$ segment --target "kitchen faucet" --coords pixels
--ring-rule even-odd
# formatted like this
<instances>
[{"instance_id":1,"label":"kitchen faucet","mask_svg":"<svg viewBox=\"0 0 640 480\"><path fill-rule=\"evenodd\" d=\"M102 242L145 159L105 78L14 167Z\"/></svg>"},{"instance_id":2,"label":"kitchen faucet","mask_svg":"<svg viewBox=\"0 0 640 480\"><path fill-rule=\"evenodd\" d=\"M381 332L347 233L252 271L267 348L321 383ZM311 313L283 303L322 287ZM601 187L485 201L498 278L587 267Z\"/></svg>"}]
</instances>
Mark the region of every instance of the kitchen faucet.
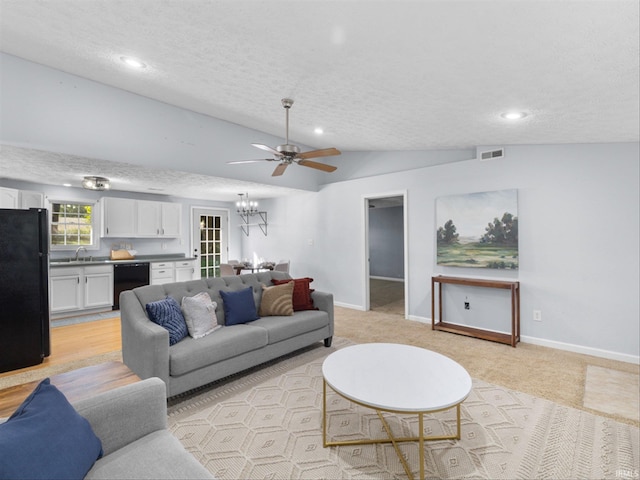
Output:
<instances>
[{"instance_id":1,"label":"kitchen faucet","mask_svg":"<svg viewBox=\"0 0 640 480\"><path fill-rule=\"evenodd\" d=\"M77 248L75 254L75 261L78 261L79 259L79 253L82 249L84 251L83 258L84 259L86 255L87 251L85 247L81 246Z\"/></svg>"}]
</instances>

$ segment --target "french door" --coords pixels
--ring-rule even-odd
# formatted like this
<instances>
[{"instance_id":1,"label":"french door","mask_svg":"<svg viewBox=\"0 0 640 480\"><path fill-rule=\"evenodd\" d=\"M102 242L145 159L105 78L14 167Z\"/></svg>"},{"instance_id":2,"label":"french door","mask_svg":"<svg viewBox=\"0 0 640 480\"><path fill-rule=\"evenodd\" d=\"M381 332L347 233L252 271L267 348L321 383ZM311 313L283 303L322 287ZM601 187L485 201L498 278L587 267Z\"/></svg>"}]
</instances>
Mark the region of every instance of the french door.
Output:
<instances>
[{"instance_id":1,"label":"french door","mask_svg":"<svg viewBox=\"0 0 640 480\"><path fill-rule=\"evenodd\" d=\"M228 211L201 207L192 207L192 249L194 256L198 258L199 269L201 278L216 277L220 277L220 263L227 263L228 253Z\"/></svg>"}]
</instances>

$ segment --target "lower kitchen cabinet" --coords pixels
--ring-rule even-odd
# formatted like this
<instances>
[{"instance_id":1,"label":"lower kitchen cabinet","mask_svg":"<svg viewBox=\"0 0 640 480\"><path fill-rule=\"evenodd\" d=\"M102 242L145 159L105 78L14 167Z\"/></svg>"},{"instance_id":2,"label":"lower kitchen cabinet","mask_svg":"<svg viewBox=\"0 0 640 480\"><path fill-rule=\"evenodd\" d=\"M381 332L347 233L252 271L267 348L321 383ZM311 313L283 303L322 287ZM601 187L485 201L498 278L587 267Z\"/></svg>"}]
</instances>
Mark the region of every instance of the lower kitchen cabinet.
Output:
<instances>
[{"instance_id":1,"label":"lower kitchen cabinet","mask_svg":"<svg viewBox=\"0 0 640 480\"><path fill-rule=\"evenodd\" d=\"M197 272L195 260L188 260L184 261L175 261L175 282L181 282L191 280L199 278L196 274Z\"/></svg>"},{"instance_id":2,"label":"lower kitchen cabinet","mask_svg":"<svg viewBox=\"0 0 640 480\"><path fill-rule=\"evenodd\" d=\"M176 282L181 282L199 278L199 272L196 268L196 260L183 260L185 261L165 262L152 262L150 269L150 283L153 285Z\"/></svg>"},{"instance_id":3,"label":"lower kitchen cabinet","mask_svg":"<svg viewBox=\"0 0 640 480\"><path fill-rule=\"evenodd\" d=\"M113 265L92 265L90 266L56 267L50 269L50 310L52 314L102 308L111 307L113 302Z\"/></svg>"},{"instance_id":4,"label":"lower kitchen cabinet","mask_svg":"<svg viewBox=\"0 0 640 480\"><path fill-rule=\"evenodd\" d=\"M90 266L84 267L84 308L94 308L108 306L112 306L113 302L113 265L107 265L105 266Z\"/></svg>"},{"instance_id":5,"label":"lower kitchen cabinet","mask_svg":"<svg viewBox=\"0 0 640 480\"><path fill-rule=\"evenodd\" d=\"M79 310L83 308L82 295L82 290L80 281L83 276L83 267L65 267L63 268L50 269L50 309L51 313Z\"/></svg>"}]
</instances>

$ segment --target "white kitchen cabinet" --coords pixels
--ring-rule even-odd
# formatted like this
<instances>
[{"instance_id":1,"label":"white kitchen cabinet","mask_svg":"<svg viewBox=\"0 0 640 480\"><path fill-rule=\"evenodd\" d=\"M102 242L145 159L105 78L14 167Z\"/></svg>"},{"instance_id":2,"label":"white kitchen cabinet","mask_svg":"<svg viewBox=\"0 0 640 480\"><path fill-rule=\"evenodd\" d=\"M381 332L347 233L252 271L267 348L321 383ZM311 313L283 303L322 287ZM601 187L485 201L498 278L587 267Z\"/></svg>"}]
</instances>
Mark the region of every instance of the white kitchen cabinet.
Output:
<instances>
[{"instance_id":1,"label":"white kitchen cabinet","mask_svg":"<svg viewBox=\"0 0 640 480\"><path fill-rule=\"evenodd\" d=\"M157 285L175 282L174 277L175 267L174 262L152 262L150 265L150 285Z\"/></svg>"},{"instance_id":2,"label":"white kitchen cabinet","mask_svg":"<svg viewBox=\"0 0 640 480\"><path fill-rule=\"evenodd\" d=\"M147 237L176 237L180 236L181 227L181 204L177 204L166 202L145 201L137 200L137 225L136 236Z\"/></svg>"},{"instance_id":3,"label":"white kitchen cabinet","mask_svg":"<svg viewBox=\"0 0 640 480\"><path fill-rule=\"evenodd\" d=\"M44 196L42 192L31 191L21 190L19 193L19 201L21 209L40 208L44 208Z\"/></svg>"},{"instance_id":4,"label":"white kitchen cabinet","mask_svg":"<svg viewBox=\"0 0 640 480\"><path fill-rule=\"evenodd\" d=\"M148 236L153 237L160 236L161 232L161 202L137 200L136 205L137 218L136 227L136 236Z\"/></svg>"},{"instance_id":5,"label":"white kitchen cabinet","mask_svg":"<svg viewBox=\"0 0 640 480\"><path fill-rule=\"evenodd\" d=\"M113 306L113 265L89 265L87 266L59 267L50 269L50 310L52 314L58 313L109 307Z\"/></svg>"},{"instance_id":6,"label":"white kitchen cabinet","mask_svg":"<svg viewBox=\"0 0 640 480\"><path fill-rule=\"evenodd\" d=\"M196 260L186 260L184 261L177 261L173 264L175 264L174 276L176 282L180 282L187 281L195 279L200 277L196 277Z\"/></svg>"},{"instance_id":7,"label":"white kitchen cabinet","mask_svg":"<svg viewBox=\"0 0 640 480\"><path fill-rule=\"evenodd\" d=\"M181 233L181 219L182 205L173 203L110 197L104 197L102 201L103 217L103 237L133 238L168 238L179 237Z\"/></svg>"},{"instance_id":8,"label":"white kitchen cabinet","mask_svg":"<svg viewBox=\"0 0 640 480\"><path fill-rule=\"evenodd\" d=\"M101 200L102 205L103 225L103 237L115 237L126 238L134 236L136 228L136 200L123 198L105 197Z\"/></svg>"},{"instance_id":9,"label":"white kitchen cabinet","mask_svg":"<svg viewBox=\"0 0 640 480\"><path fill-rule=\"evenodd\" d=\"M182 204L163 202L161 205L161 214L160 235L166 237L179 237L181 233L181 220Z\"/></svg>"},{"instance_id":10,"label":"white kitchen cabinet","mask_svg":"<svg viewBox=\"0 0 640 480\"><path fill-rule=\"evenodd\" d=\"M95 266L88 266L84 267L84 293L83 304L84 308L88 308L109 307L113 305L113 265L97 265Z\"/></svg>"},{"instance_id":11,"label":"white kitchen cabinet","mask_svg":"<svg viewBox=\"0 0 640 480\"><path fill-rule=\"evenodd\" d=\"M50 309L51 313L64 312L68 312L82 309L82 296L81 279L83 275L82 267L66 267L50 269Z\"/></svg>"},{"instance_id":12,"label":"white kitchen cabinet","mask_svg":"<svg viewBox=\"0 0 640 480\"><path fill-rule=\"evenodd\" d=\"M4 187L0 187L0 208L15 209L19 208L19 190Z\"/></svg>"}]
</instances>

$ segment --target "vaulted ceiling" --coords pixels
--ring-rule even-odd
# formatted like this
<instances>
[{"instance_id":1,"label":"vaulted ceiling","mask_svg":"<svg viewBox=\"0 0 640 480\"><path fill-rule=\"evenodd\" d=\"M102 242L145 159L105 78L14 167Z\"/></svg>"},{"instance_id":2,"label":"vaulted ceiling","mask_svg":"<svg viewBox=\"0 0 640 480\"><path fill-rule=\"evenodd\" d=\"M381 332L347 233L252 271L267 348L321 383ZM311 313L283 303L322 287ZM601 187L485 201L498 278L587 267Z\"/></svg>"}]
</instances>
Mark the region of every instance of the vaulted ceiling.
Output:
<instances>
[{"instance_id":1,"label":"vaulted ceiling","mask_svg":"<svg viewBox=\"0 0 640 480\"><path fill-rule=\"evenodd\" d=\"M0 47L3 52L170 104L284 138L284 115L279 99L291 96L296 102L291 112L290 140L316 148L331 146L347 151L462 149L483 145L631 142L639 141L639 9L637 1L386 1L341 1L91 0L65 0L44 2L33 0L0 0ZM140 59L147 67L135 71L120 61L125 55ZM516 122L500 116L509 111L525 112L526 118ZM3 144L13 143L2 135ZM322 127L322 136L313 132Z\"/></svg>"}]
</instances>

